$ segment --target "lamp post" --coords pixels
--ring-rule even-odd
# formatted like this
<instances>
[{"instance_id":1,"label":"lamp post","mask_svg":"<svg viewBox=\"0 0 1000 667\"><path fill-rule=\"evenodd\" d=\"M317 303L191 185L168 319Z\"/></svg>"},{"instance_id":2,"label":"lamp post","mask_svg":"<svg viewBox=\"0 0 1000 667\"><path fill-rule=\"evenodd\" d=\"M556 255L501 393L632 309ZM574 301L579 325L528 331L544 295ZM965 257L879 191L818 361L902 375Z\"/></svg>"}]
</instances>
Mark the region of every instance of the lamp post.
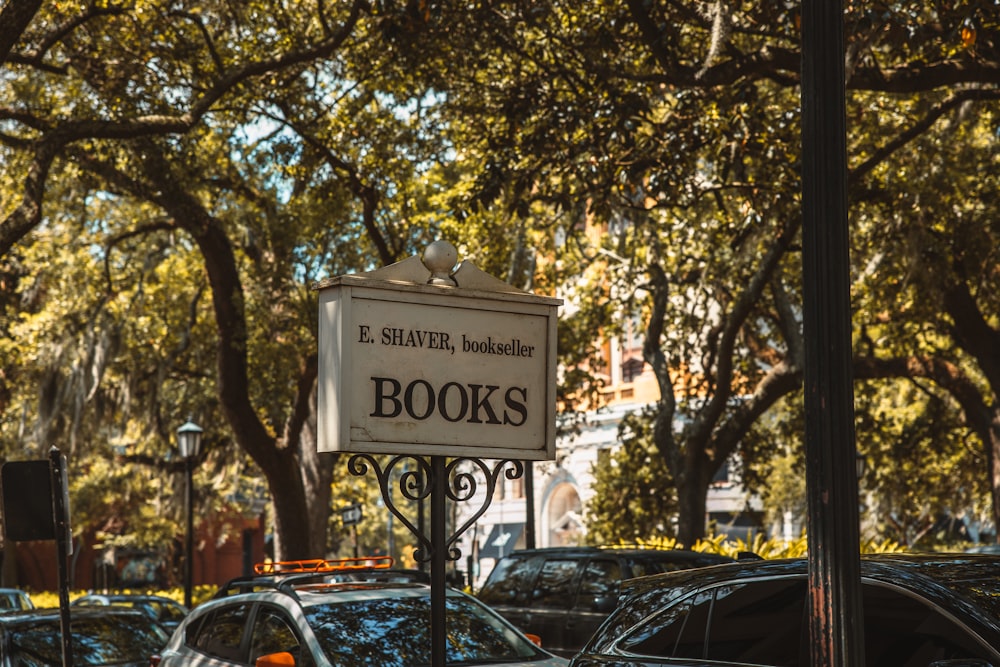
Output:
<instances>
[{"instance_id":1,"label":"lamp post","mask_svg":"<svg viewBox=\"0 0 1000 667\"><path fill-rule=\"evenodd\" d=\"M177 429L177 436L179 453L184 460L185 468L186 494L185 506L187 526L185 548L184 577L184 602L186 607L191 608L193 545L193 485L192 481L193 463L199 454L203 429L190 420Z\"/></svg>"}]
</instances>

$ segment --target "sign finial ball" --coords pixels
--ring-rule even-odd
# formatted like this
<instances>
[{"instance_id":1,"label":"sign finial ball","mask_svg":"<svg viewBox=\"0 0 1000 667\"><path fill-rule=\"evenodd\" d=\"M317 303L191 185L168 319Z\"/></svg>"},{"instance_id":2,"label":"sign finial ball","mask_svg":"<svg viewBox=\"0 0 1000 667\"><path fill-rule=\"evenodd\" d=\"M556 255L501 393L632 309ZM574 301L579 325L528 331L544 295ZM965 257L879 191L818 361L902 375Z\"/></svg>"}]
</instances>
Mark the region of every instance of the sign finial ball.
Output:
<instances>
[{"instance_id":1,"label":"sign finial ball","mask_svg":"<svg viewBox=\"0 0 1000 667\"><path fill-rule=\"evenodd\" d=\"M429 283L443 285L455 285L454 280L450 277L450 273L457 261L457 250L450 242L439 240L428 245L424 252L422 260L427 269L432 273Z\"/></svg>"}]
</instances>

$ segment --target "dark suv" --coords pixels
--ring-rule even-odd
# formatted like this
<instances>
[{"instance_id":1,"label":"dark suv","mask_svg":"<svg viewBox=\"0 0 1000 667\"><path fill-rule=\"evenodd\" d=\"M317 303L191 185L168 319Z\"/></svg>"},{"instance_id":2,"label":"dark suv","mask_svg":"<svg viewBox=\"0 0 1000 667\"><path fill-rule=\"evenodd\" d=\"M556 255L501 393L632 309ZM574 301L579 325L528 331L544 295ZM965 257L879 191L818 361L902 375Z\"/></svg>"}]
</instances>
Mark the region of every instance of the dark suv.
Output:
<instances>
[{"instance_id":1,"label":"dark suv","mask_svg":"<svg viewBox=\"0 0 1000 667\"><path fill-rule=\"evenodd\" d=\"M732 558L720 555L678 550L608 547L558 547L516 551L498 561L478 595L480 599L524 631L546 637L546 649L569 658L581 648L617 604L620 581L640 576L731 562Z\"/></svg>"}]
</instances>

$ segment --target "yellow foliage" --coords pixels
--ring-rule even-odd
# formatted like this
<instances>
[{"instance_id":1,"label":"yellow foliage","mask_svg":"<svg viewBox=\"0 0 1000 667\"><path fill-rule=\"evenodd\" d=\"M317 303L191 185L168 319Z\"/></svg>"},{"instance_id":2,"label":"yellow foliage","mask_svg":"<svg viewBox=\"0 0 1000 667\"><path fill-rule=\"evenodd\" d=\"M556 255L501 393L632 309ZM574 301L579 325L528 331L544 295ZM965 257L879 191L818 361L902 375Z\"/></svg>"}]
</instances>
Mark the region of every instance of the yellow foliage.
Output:
<instances>
[{"instance_id":1,"label":"yellow foliage","mask_svg":"<svg viewBox=\"0 0 1000 667\"><path fill-rule=\"evenodd\" d=\"M183 605L184 599L184 592L182 588L173 588L171 589L152 590L142 589L116 589L110 592L117 594L157 595L171 599ZM56 608L60 606L58 591L29 591L30 597L37 608ZM192 603L196 605L211 599L218 589L215 585L197 585L192 588ZM105 591L83 590L77 590L69 593L70 603L83 595L98 593L99 595Z\"/></svg>"},{"instance_id":2,"label":"yellow foliage","mask_svg":"<svg viewBox=\"0 0 1000 667\"><path fill-rule=\"evenodd\" d=\"M690 548L694 551L719 554L735 558L741 553L752 553L765 559L798 558L807 557L808 545L807 537L803 536L790 541L766 537L758 532L748 542L741 539L730 540L724 535L717 535L701 539ZM616 546L627 546L645 548L668 549L683 548L676 539L671 537L656 537L648 540L639 539L632 543L621 542ZM877 541L867 540L861 544L860 553L889 553L906 551L905 547L892 540Z\"/></svg>"}]
</instances>

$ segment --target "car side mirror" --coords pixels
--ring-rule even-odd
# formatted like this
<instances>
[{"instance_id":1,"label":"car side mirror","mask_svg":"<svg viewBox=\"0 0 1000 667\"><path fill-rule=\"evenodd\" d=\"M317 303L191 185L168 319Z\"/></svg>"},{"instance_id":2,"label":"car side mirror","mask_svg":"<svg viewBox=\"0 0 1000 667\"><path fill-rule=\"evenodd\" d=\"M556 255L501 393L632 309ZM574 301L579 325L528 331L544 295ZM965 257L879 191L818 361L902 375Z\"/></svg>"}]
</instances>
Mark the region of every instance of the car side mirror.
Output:
<instances>
[{"instance_id":1,"label":"car side mirror","mask_svg":"<svg viewBox=\"0 0 1000 667\"><path fill-rule=\"evenodd\" d=\"M294 658L291 653L285 652L280 652L260 656L255 662L255 667L294 667L296 663Z\"/></svg>"}]
</instances>

